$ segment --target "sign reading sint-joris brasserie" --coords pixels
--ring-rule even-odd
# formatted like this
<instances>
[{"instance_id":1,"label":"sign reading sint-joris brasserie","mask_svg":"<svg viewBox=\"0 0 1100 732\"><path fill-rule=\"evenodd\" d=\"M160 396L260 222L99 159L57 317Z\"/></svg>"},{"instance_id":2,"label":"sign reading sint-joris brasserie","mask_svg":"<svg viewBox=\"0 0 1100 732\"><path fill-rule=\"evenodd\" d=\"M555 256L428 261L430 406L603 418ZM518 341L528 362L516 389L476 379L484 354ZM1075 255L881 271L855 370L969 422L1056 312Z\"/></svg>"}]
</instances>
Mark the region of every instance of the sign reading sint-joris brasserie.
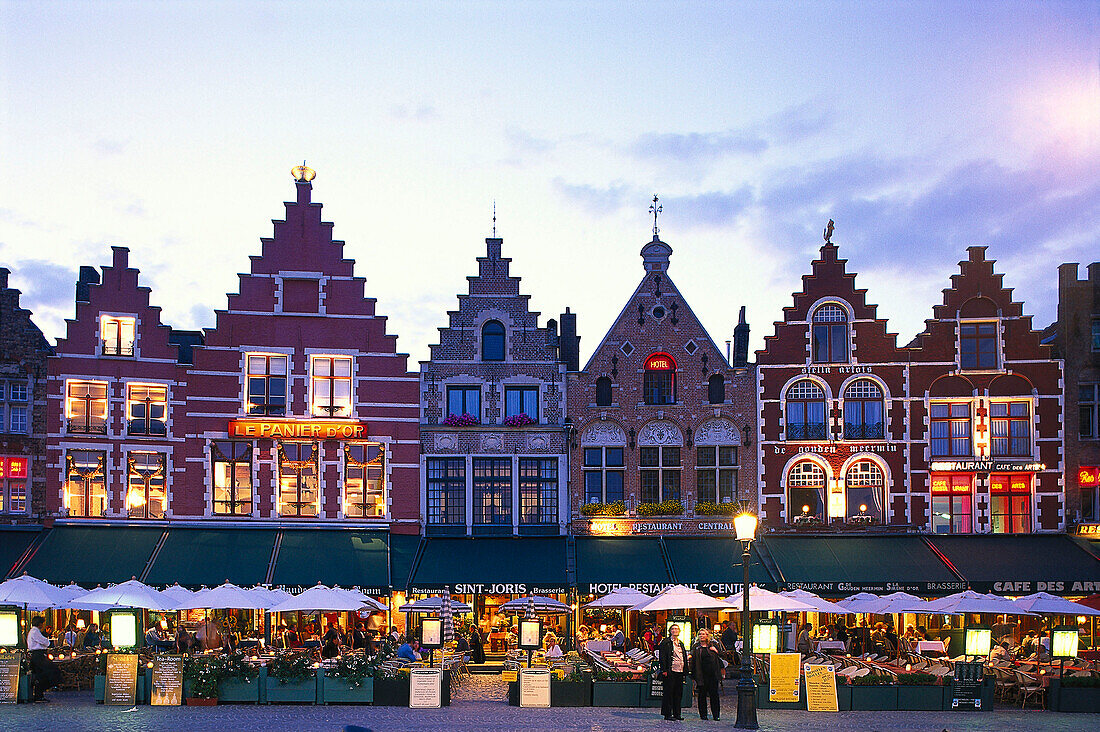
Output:
<instances>
[{"instance_id":1,"label":"sign reading sint-joris brasserie","mask_svg":"<svg viewBox=\"0 0 1100 732\"><path fill-rule=\"evenodd\" d=\"M231 419L229 423L228 432L230 437L252 438L346 440L363 439L367 437L367 429L365 423L343 420L304 420L282 419Z\"/></svg>"}]
</instances>

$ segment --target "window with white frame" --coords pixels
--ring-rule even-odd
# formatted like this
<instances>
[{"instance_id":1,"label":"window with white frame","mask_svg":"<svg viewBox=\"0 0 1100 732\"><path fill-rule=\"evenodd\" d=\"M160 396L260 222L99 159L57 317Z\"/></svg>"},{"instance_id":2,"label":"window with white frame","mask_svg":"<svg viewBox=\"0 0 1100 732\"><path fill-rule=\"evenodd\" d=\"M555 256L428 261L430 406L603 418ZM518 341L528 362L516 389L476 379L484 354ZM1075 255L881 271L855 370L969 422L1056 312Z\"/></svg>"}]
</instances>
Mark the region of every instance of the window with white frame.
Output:
<instances>
[{"instance_id":1,"label":"window with white frame","mask_svg":"<svg viewBox=\"0 0 1100 732\"><path fill-rule=\"evenodd\" d=\"M316 416L331 417L349 417L352 413L352 357L332 356L312 356L311 361L311 413Z\"/></svg>"},{"instance_id":2,"label":"window with white frame","mask_svg":"<svg viewBox=\"0 0 1100 732\"><path fill-rule=\"evenodd\" d=\"M314 443L281 442L278 449L279 469L279 513L281 517L316 517L319 513L318 445Z\"/></svg>"},{"instance_id":3,"label":"window with white frame","mask_svg":"<svg viewBox=\"0 0 1100 732\"><path fill-rule=\"evenodd\" d=\"M347 443L345 447L345 465L344 516L348 518L382 518L386 515L384 446L378 443Z\"/></svg>"},{"instance_id":4,"label":"window with white frame","mask_svg":"<svg viewBox=\"0 0 1100 732\"><path fill-rule=\"evenodd\" d=\"M848 520L869 516L873 522L882 522L885 496L885 476L880 466L872 460L855 461L848 469L845 475L846 515Z\"/></svg>"},{"instance_id":5,"label":"window with white frame","mask_svg":"<svg viewBox=\"0 0 1100 732\"><path fill-rule=\"evenodd\" d=\"M4 380L0 379L0 433L28 434L30 427L30 411L29 400L31 392L29 381L25 379L18 379Z\"/></svg>"},{"instance_id":6,"label":"window with white frame","mask_svg":"<svg viewBox=\"0 0 1100 732\"><path fill-rule=\"evenodd\" d=\"M8 513L25 513L28 507L27 496L27 487L29 479L29 458L25 456L12 456L10 457L0 457L0 511Z\"/></svg>"},{"instance_id":7,"label":"window with white frame","mask_svg":"<svg viewBox=\"0 0 1100 732\"><path fill-rule=\"evenodd\" d=\"M930 449L932 457L967 457L973 454L971 435L971 401L963 401L953 403L939 402L930 404Z\"/></svg>"},{"instance_id":8,"label":"window with white frame","mask_svg":"<svg viewBox=\"0 0 1100 732\"><path fill-rule=\"evenodd\" d=\"M250 415L267 416L281 416L287 413L287 389L288 357L284 355L247 354L246 359L247 379L246 413Z\"/></svg>"},{"instance_id":9,"label":"window with white frame","mask_svg":"<svg viewBox=\"0 0 1100 732\"><path fill-rule=\"evenodd\" d=\"M253 509L252 488L252 446L250 442L223 440L216 440L211 443L212 475L212 510L215 515L227 515L231 516L250 515Z\"/></svg>"},{"instance_id":10,"label":"window with white frame","mask_svg":"<svg viewBox=\"0 0 1100 732\"><path fill-rule=\"evenodd\" d=\"M681 496L681 448L677 446L644 446L639 448L640 497L643 503L658 503L669 500L679 500Z\"/></svg>"},{"instance_id":11,"label":"window with white frame","mask_svg":"<svg viewBox=\"0 0 1100 732\"><path fill-rule=\"evenodd\" d=\"M698 446L696 450L697 501L705 501L715 503L729 503L737 499L737 474L738 462L736 446Z\"/></svg>"},{"instance_id":12,"label":"window with white frame","mask_svg":"<svg viewBox=\"0 0 1100 732\"><path fill-rule=\"evenodd\" d=\"M167 387L162 385L127 384L127 434L133 436L162 436L167 434L166 426L167 406Z\"/></svg>"},{"instance_id":13,"label":"window with white frame","mask_svg":"<svg viewBox=\"0 0 1100 732\"><path fill-rule=\"evenodd\" d=\"M799 517L811 518L824 521L826 477L825 472L816 462L804 460L795 464L790 470L787 477L788 497L788 520L792 522Z\"/></svg>"},{"instance_id":14,"label":"window with white frame","mask_svg":"<svg viewBox=\"0 0 1100 732\"><path fill-rule=\"evenodd\" d=\"M785 421L786 439L793 440L826 439L827 433L825 392L817 383L808 379L802 379L790 385L785 394Z\"/></svg>"},{"instance_id":15,"label":"window with white frame","mask_svg":"<svg viewBox=\"0 0 1100 732\"><path fill-rule=\"evenodd\" d=\"M585 503L617 502L624 500L624 447L618 446L601 447L585 446L583 458Z\"/></svg>"},{"instance_id":16,"label":"window with white frame","mask_svg":"<svg viewBox=\"0 0 1100 732\"><path fill-rule=\"evenodd\" d=\"M849 384L844 391L844 436L846 440L865 440L869 439L880 440L885 438L884 421L884 401L882 389L871 379L857 379Z\"/></svg>"},{"instance_id":17,"label":"window with white frame","mask_svg":"<svg viewBox=\"0 0 1100 732\"><path fill-rule=\"evenodd\" d=\"M556 458L519 458L519 478L518 483L520 507L519 523L525 525L541 525L556 524L558 519L558 464Z\"/></svg>"},{"instance_id":18,"label":"window with white frame","mask_svg":"<svg viewBox=\"0 0 1100 732\"><path fill-rule=\"evenodd\" d=\"M101 354L107 356L131 357L135 355L135 332L136 320L132 317L125 317L102 315L100 321Z\"/></svg>"},{"instance_id":19,"label":"window with white frame","mask_svg":"<svg viewBox=\"0 0 1100 732\"><path fill-rule=\"evenodd\" d=\"M1030 403L1026 401L1004 401L990 403L991 438L992 436L991 453L993 457L1027 457L1032 455Z\"/></svg>"},{"instance_id":20,"label":"window with white frame","mask_svg":"<svg viewBox=\"0 0 1100 732\"><path fill-rule=\"evenodd\" d=\"M165 518L166 502L166 454L161 452L141 451L131 451L127 457L128 477L128 488L126 498L127 517L133 519L161 519Z\"/></svg>"},{"instance_id":21,"label":"window with white frame","mask_svg":"<svg viewBox=\"0 0 1100 732\"><path fill-rule=\"evenodd\" d=\"M991 370L998 368L998 324L994 322L962 322L960 326L960 368L967 370Z\"/></svg>"},{"instance_id":22,"label":"window with white frame","mask_svg":"<svg viewBox=\"0 0 1100 732\"><path fill-rule=\"evenodd\" d=\"M107 434L108 400L108 382L69 380L66 383L66 406L67 428L69 432L80 433Z\"/></svg>"},{"instance_id":23,"label":"window with white frame","mask_svg":"<svg viewBox=\"0 0 1100 732\"><path fill-rule=\"evenodd\" d=\"M847 363L849 359L848 352L849 334L848 313L838 304L827 303L816 309L812 317L812 339L813 361L817 363Z\"/></svg>"},{"instance_id":24,"label":"window with white frame","mask_svg":"<svg viewBox=\"0 0 1100 732\"><path fill-rule=\"evenodd\" d=\"M67 452L66 460L65 506L72 517L103 517L107 512L106 453L102 451L83 449L74 449Z\"/></svg>"},{"instance_id":25,"label":"window with white frame","mask_svg":"<svg viewBox=\"0 0 1100 732\"><path fill-rule=\"evenodd\" d=\"M461 458L427 458L427 523L433 525L464 525L466 521L465 501L466 497L466 460Z\"/></svg>"}]
</instances>

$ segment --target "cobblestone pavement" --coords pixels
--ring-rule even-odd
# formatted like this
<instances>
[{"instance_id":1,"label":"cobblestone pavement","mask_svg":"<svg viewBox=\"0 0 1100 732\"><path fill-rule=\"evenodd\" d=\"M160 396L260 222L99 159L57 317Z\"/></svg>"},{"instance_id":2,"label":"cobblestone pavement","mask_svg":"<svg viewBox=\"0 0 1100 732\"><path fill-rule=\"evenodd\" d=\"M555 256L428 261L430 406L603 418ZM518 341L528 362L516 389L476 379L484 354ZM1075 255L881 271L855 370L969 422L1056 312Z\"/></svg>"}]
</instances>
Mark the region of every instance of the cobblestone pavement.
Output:
<instances>
[{"instance_id":1,"label":"cobblestone pavement","mask_svg":"<svg viewBox=\"0 0 1100 732\"><path fill-rule=\"evenodd\" d=\"M677 732L731 729L735 713L734 689L727 687L722 698L725 714L721 722L701 722L695 709L685 709L685 722L663 722L658 709L571 708L523 709L508 706L504 700L504 686L494 677L474 677L455 692L451 707L437 710L411 710L403 708L347 706L273 706L227 705L212 707L105 707L94 703L90 692L53 692L50 704L0 706L0 730L67 732L93 730L109 732L197 730L215 732L249 732L256 730L303 732L314 730L339 732L346 725L356 725L373 730L425 731L494 730L586 730L594 732L661 730ZM1023 711L1006 708L987 713L849 712L833 714L760 710L760 730L858 730L866 732L956 732L1071 731L1100 729L1100 715L1058 714L1034 710Z\"/></svg>"}]
</instances>

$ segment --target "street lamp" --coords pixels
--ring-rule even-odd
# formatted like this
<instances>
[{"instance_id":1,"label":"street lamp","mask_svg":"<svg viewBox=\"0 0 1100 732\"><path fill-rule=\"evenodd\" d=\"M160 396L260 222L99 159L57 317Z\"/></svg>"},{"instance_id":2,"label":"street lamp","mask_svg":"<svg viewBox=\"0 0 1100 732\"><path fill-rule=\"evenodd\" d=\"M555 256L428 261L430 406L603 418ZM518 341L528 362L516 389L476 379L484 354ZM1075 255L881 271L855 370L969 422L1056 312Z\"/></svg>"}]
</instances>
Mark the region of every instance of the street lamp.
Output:
<instances>
[{"instance_id":1,"label":"street lamp","mask_svg":"<svg viewBox=\"0 0 1100 732\"><path fill-rule=\"evenodd\" d=\"M742 560L743 578L742 637L743 641L741 671L737 691L737 711L734 728L758 729L756 705L756 686L753 678L752 655L753 644L749 617L750 607L749 565L751 544L755 536L758 520L754 513L744 512L734 518L736 537L742 544Z\"/></svg>"}]
</instances>

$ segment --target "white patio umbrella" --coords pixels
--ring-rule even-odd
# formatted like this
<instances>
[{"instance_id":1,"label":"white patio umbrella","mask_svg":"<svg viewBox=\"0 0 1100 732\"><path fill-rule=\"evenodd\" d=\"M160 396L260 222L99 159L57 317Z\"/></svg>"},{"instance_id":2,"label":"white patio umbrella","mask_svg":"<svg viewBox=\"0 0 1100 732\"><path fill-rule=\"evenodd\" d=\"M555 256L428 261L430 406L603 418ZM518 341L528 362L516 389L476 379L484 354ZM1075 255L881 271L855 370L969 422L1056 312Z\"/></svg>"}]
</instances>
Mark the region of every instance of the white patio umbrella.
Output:
<instances>
[{"instance_id":1,"label":"white patio umbrella","mask_svg":"<svg viewBox=\"0 0 1100 732\"><path fill-rule=\"evenodd\" d=\"M258 598L265 603L265 609L269 609L274 606L289 599L294 596L282 590L268 588L258 585L245 591Z\"/></svg>"},{"instance_id":2,"label":"white patio umbrella","mask_svg":"<svg viewBox=\"0 0 1100 732\"><path fill-rule=\"evenodd\" d=\"M791 612L813 612L817 609L812 605L794 598L775 593L759 587L751 586L749 596L749 606L750 612L782 611ZM737 593L723 599L732 606L726 609L731 612L740 612L743 607L743 593Z\"/></svg>"},{"instance_id":3,"label":"white patio umbrella","mask_svg":"<svg viewBox=\"0 0 1100 732\"><path fill-rule=\"evenodd\" d=\"M1021 615L1032 615L1036 614L1021 607L1011 600L1001 596L981 594L971 590L967 590L927 603L921 611L936 614L959 614L978 613Z\"/></svg>"},{"instance_id":4,"label":"white patio umbrella","mask_svg":"<svg viewBox=\"0 0 1100 732\"><path fill-rule=\"evenodd\" d=\"M539 615L546 615L567 614L571 611L568 605L548 597L534 595L514 599L499 606L498 611L511 614L527 613L529 605L533 604L535 613Z\"/></svg>"},{"instance_id":5,"label":"white patio umbrella","mask_svg":"<svg viewBox=\"0 0 1100 732\"><path fill-rule=\"evenodd\" d=\"M1018 606L1030 612L1041 615L1100 616L1100 611L1081 604L1077 603L1043 592L1039 592L1017 598L1014 603Z\"/></svg>"},{"instance_id":6,"label":"white patio umbrella","mask_svg":"<svg viewBox=\"0 0 1100 732\"><path fill-rule=\"evenodd\" d=\"M803 590L792 590L778 593L782 596L796 600L812 606L818 613L841 614L848 614L847 610L834 603L824 599L814 593ZM750 608L753 601L753 597L750 593Z\"/></svg>"},{"instance_id":7,"label":"white patio umbrella","mask_svg":"<svg viewBox=\"0 0 1100 732\"><path fill-rule=\"evenodd\" d=\"M357 611L365 609L376 610L385 610L385 606L360 592L336 587L327 587L319 583L300 594L271 607L270 612L317 611Z\"/></svg>"},{"instance_id":8,"label":"white patio umbrella","mask_svg":"<svg viewBox=\"0 0 1100 732\"><path fill-rule=\"evenodd\" d=\"M267 599L251 593L247 590L228 582L204 592L196 593L189 599L180 602L180 609L266 609Z\"/></svg>"},{"instance_id":9,"label":"white patio umbrella","mask_svg":"<svg viewBox=\"0 0 1100 732\"><path fill-rule=\"evenodd\" d=\"M40 610L62 606L69 599L68 594L61 589L40 579L25 574L0 583L0 605L15 605L31 610Z\"/></svg>"},{"instance_id":10,"label":"white patio umbrella","mask_svg":"<svg viewBox=\"0 0 1100 732\"><path fill-rule=\"evenodd\" d=\"M177 583L168 587L161 591L164 594L180 602L193 598L196 593L183 587Z\"/></svg>"},{"instance_id":11,"label":"white patio umbrella","mask_svg":"<svg viewBox=\"0 0 1100 732\"><path fill-rule=\"evenodd\" d=\"M114 609L144 609L162 612L179 610L179 601L135 579L103 588L97 588L64 604L65 608L95 610L99 611Z\"/></svg>"},{"instance_id":12,"label":"white patio umbrella","mask_svg":"<svg viewBox=\"0 0 1100 732\"><path fill-rule=\"evenodd\" d=\"M632 611L652 612L663 610L689 609L712 610L737 610L738 608L723 600L709 596L695 589L680 585L672 585L648 600L643 601L629 608Z\"/></svg>"},{"instance_id":13,"label":"white patio umbrella","mask_svg":"<svg viewBox=\"0 0 1100 732\"><path fill-rule=\"evenodd\" d=\"M916 596L903 592L896 592L880 597L877 603L869 602L863 612L882 615L890 615L902 613L920 613L927 612L928 602Z\"/></svg>"},{"instance_id":14,"label":"white patio umbrella","mask_svg":"<svg viewBox=\"0 0 1100 732\"><path fill-rule=\"evenodd\" d=\"M74 582L59 588L61 592L65 594L70 600L85 594L87 590Z\"/></svg>"},{"instance_id":15,"label":"white patio umbrella","mask_svg":"<svg viewBox=\"0 0 1100 732\"><path fill-rule=\"evenodd\" d=\"M440 616L442 627L442 639L445 644L453 641L455 637L451 599L450 595L447 594L441 597L440 610Z\"/></svg>"},{"instance_id":16,"label":"white patio umbrella","mask_svg":"<svg viewBox=\"0 0 1100 732\"><path fill-rule=\"evenodd\" d=\"M879 603L881 598L877 595L864 592L855 594L834 603L842 608L850 614L873 612L864 608Z\"/></svg>"},{"instance_id":17,"label":"white patio umbrella","mask_svg":"<svg viewBox=\"0 0 1100 732\"><path fill-rule=\"evenodd\" d=\"M402 606L400 611L407 613L415 613L434 614L442 612L442 606L443 596L437 595L422 598ZM468 604L457 601L452 598L450 602L452 614L468 614L473 612L472 607Z\"/></svg>"},{"instance_id":18,"label":"white patio umbrella","mask_svg":"<svg viewBox=\"0 0 1100 732\"><path fill-rule=\"evenodd\" d=\"M651 599L651 596L629 587L620 587L608 594L591 602L584 605L584 608L628 609L644 601Z\"/></svg>"}]
</instances>

